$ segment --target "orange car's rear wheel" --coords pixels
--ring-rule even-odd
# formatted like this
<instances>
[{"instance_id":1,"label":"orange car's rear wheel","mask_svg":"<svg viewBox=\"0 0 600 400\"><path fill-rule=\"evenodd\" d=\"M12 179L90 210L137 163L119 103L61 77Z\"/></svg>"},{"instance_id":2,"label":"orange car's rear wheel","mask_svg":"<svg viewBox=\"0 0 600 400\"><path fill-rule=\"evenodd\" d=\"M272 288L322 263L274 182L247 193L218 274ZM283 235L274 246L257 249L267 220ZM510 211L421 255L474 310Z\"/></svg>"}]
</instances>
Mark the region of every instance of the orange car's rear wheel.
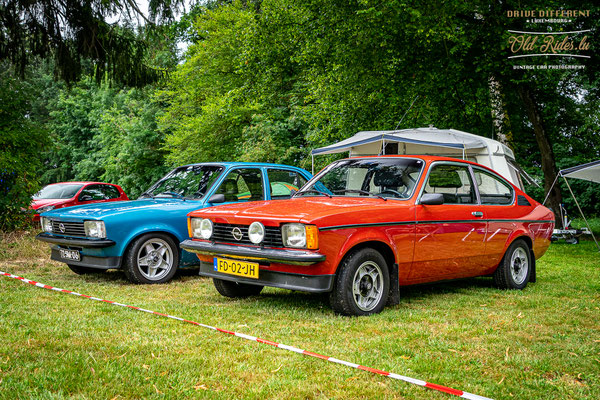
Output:
<instances>
[{"instance_id":1,"label":"orange car's rear wheel","mask_svg":"<svg viewBox=\"0 0 600 400\"><path fill-rule=\"evenodd\" d=\"M531 257L531 253L529 247L525 241L521 239L516 239L509 247L493 276L495 284L502 289L521 289L525 288L531 276L533 261Z\"/></svg>"},{"instance_id":2,"label":"orange car's rear wheel","mask_svg":"<svg viewBox=\"0 0 600 400\"><path fill-rule=\"evenodd\" d=\"M333 290L330 295L330 303L335 312L345 315L356 316L370 315L381 312L387 301L389 290L389 269L383 256L376 250L369 248L364 248L351 252L343 261L339 268L339 272Z\"/></svg>"}]
</instances>

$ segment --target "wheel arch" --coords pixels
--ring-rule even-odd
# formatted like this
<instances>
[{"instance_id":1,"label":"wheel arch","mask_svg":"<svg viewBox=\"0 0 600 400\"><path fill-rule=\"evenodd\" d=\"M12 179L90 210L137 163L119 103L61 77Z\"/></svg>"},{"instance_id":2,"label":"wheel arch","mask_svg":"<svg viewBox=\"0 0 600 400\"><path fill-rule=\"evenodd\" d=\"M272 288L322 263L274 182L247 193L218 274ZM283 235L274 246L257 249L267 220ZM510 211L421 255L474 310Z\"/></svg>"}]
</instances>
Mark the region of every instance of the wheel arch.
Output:
<instances>
[{"instance_id":1,"label":"wheel arch","mask_svg":"<svg viewBox=\"0 0 600 400\"><path fill-rule=\"evenodd\" d=\"M130 236L128 241L124 247L122 260L123 260L137 239L144 235L149 234L156 233L163 234L171 238L175 243L178 254L179 263L180 265L182 258L182 249L178 246L181 241L174 233L168 230L164 229L154 229L152 230L137 231L135 234ZM123 268L123 261L120 267ZM179 265L177 266L179 269Z\"/></svg>"},{"instance_id":2,"label":"wheel arch","mask_svg":"<svg viewBox=\"0 0 600 400\"><path fill-rule=\"evenodd\" d=\"M395 254L391 246L386 242L379 240L366 240L352 245L347 248L345 252L340 258L336 268L335 279L337 280L339 273L339 268L348 256L350 254L355 251L358 251L365 248L371 248L379 252L383 257L388 265L388 271L390 283L390 287L387 305L397 305L399 302L399 290L398 267L396 260Z\"/></svg>"}]
</instances>

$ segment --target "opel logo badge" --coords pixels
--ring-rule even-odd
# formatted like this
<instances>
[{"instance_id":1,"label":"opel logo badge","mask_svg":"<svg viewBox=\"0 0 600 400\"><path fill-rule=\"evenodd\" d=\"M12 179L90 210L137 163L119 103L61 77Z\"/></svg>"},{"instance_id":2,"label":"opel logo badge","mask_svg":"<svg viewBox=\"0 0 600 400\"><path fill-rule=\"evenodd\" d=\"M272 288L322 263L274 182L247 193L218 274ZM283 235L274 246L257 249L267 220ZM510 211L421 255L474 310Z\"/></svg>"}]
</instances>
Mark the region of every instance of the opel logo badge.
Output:
<instances>
[{"instance_id":1,"label":"opel logo badge","mask_svg":"<svg viewBox=\"0 0 600 400\"><path fill-rule=\"evenodd\" d=\"M59 229L61 233L65 233L65 227L63 223L60 223L59 225Z\"/></svg>"},{"instance_id":2,"label":"opel logo badge","mask_svg":"<svg viewBox=\"0 0 600 400\"><path fill-rule=\"evenodd\" d=\"M243 236L242 232L239 227L234 227L232 231L232 236L233 236L235 240L239 241L241 240Z\"/></svg>"}]
</instances>

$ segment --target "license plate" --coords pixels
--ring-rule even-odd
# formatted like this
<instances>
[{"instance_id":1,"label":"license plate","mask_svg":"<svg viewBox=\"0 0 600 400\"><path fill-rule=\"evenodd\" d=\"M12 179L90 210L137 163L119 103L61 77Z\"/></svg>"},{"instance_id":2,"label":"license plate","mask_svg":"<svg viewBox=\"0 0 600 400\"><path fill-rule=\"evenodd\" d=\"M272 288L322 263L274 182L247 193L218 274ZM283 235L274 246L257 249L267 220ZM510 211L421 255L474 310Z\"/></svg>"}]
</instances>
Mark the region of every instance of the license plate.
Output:
<instances>
[{"instance_id":1,"label":"license plate","mask_svg":"<svg viewBox=\"0 0 600 400\"><path fill-rule=\"evenodd\" d=\"M222 273L250 278L254 279L258 279L259 271L259 264L241 261L225 259L216 257L214 259L214 270Z\"/></svg>"},{"instance_id":2,"label":"license plate","mask_svg":"<svg viewBox=\"0 0 600 400\"><path fill-rule=\"evenodd\" d=\"M76 250L59 249L61 259L76 261L80 261L80 251Z\"/></svg>"}]
</instances>

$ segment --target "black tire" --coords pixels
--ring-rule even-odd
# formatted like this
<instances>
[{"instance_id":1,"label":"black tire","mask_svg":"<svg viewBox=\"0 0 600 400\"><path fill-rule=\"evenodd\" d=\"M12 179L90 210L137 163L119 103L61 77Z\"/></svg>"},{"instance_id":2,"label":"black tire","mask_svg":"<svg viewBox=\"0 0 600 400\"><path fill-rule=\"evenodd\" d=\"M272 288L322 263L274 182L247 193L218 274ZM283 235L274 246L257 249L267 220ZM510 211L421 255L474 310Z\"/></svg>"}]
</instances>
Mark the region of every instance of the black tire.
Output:
<instances>
[{"instance_id":1,"label":"black tire","mask_svg":"<svg viewBox=\"0 0 600 400\"><path fill-rule=\"evenodd\" d=\"M233 298L244 298L259 295L263 288L263 286L259 285L254 285L241 283L219 279L217 278L213 278L213 282L215 287L220 294L226 297Z\"/></svg>"},{"instance_id":2,"label":"black tire","mask_svg":"<svg viewBox=\"0 0 600 400\"><path fill-rule=\"evenodd\" d=\"M334 288L330 295L330 304L334 311L339 314L351 316L362 316L374 314L381 312L385 306L388 299L390 282L389 269L384 257L377 251L371 248L364 248L353 251L346 256L339 267Z\"/></svg>"},{"instance_id":3,"label":"black tire","mask_svg":"<svg viewBox=\"0 0 600 400\"><path fill-rule=\"evenodd\" d=\"M80 266L72 264L67 264L68 268L75 273L79 275L89 274L94 273L99 273L104 272L104 270L95 268Z\"/></svg>"},{"instance_id":4,"label":"black tire","mask_svg":"<svg viewBox=\"0 0 600 400\"><path fill-rule=\"evenodd\" d=\"M158 284L167 282L172 279L176 272L179 264L179 251L176 243L170 236L160 233L150 233L141 236L135 240L129 248L125 256L123 268L126 276L131 283L144 284Z\"/></svg>"},{"instance_id":5,"label":"black tire","mask_svg":"<svg viewBox=\"0 0 600 400\"><path fill-rule=\"evenodd\" d=\"M533 262L531 252L526 242L521 239L516 239L509 247L493 276L494 282L500 289L521 289L525 288L531 277Z\"/></svg>"}]
</instances>

